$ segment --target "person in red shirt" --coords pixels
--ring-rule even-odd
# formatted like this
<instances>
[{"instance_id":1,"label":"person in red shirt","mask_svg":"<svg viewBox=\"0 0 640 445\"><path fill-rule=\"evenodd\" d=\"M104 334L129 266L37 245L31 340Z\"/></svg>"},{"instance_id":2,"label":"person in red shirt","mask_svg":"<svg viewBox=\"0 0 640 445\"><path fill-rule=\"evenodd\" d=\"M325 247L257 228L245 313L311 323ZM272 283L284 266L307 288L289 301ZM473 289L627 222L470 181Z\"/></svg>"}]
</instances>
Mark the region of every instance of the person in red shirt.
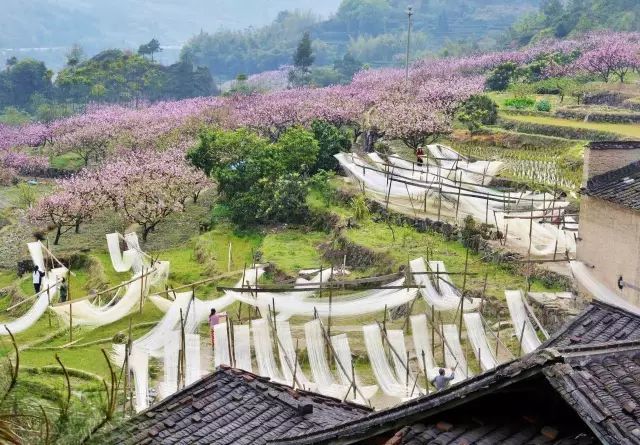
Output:
<instances>
[{"instance_id":1,"label":"person in red shirt","mask_svg":"<svg viewBox=\"0 0 640 445\"><path fill-rule=\"evenodd\" d=\"M222 321L222 319L227 319L227 314L223 313L217 314L215 308L212 308L209 317L209 323L211 335L211 339L212 347L215 347L215 334L214 327Z\"/></svg>"},{"instance_id":2,"label":"person in red shirt","mask_svg":"<svg viewBox=\"0 0 640 445\"><path fill-rule=\"evenodd\" d=\"M424 154L424 150L421 146L417 148L416 152L417 164L420 166L422 166L424 161L423 160Z\"/></svg>"}]
</instances>

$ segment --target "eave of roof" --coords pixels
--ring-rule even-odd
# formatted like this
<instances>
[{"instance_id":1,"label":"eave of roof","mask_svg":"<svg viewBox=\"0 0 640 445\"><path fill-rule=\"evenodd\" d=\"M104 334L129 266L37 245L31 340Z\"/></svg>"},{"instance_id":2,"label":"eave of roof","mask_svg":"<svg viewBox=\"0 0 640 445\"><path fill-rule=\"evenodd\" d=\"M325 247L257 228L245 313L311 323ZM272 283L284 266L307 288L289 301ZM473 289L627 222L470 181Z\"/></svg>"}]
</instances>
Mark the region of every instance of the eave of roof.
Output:
<instances>
[{"instance_id":1,"label":"eave of roof","mask_svg":"<svg viewBox=\"0 0 640 445\"><path fill-rule=\"evenodd\" d=\"M506 363L491 370L445 390L415 399L409 401L390 409L374 413L366 417L334 426L318 432L313 432L292 437L269 440L269 444L317 444L330 442L334 444L347 444L356 442L366 437L370 437L373 430L375 435L396 430L399 426L407 426L423 418L425 411L429 410L430 415L445 410L479 397L498 388L509 386L540 373L542 369L552 363L560 362L562 358L558 352L552 349L545 349L528 355L518 360Z\"/></svg>"},{"instance_id":2,"label":"eave of roof","mask_svg":"<svg viewBox=\"0 0 640 445\"><path fill-rule=\"evenodd\" d=\"M640 161L636 161L622 168L604 173L593 177L589 180L586 187L582 189L582 194L614 203L633 210L640 210Z\"/></svg>"}]
</instances>

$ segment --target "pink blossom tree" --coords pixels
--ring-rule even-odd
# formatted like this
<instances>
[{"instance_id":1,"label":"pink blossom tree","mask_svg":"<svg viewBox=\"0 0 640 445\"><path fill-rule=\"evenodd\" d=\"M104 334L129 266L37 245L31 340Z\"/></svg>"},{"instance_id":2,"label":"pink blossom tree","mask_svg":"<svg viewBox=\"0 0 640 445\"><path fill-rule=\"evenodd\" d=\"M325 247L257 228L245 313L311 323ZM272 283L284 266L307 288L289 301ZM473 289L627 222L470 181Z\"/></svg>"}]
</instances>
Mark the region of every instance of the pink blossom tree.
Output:
<instances>
[{"instance_id":1,"label":"pink blossom tree","mask_svg":"<svg viewBox=\"0 0 640 445\"><path fill-rule=\"evenodd\" d=\"M120 213L130 222L139 224L143 231L143 241L147 240L149 233L153 230L172 213L184 211L186 200L191 197L196 198L200 191L209 186L209 182L202 172L187 164L181 151L176 150L163 152L146 150L130 152L103 165L96 180L102 193L116 211Z\"/></svg>"},{"instance_id":2,"label":"pink blossom tree","mask_svg":"<svg viewBox=\"0 0 640 445\"><path fill-rule=\"evenodd\" d=\"M620 82L624 82L626 76L630 71L640 68L640 45L636 39L626 34L609 32L593 34L587 39L587 48L576 62L577 67L598 76L605 82L609 82L611 75L616 76Z\"/></svg>"}]
</instances>

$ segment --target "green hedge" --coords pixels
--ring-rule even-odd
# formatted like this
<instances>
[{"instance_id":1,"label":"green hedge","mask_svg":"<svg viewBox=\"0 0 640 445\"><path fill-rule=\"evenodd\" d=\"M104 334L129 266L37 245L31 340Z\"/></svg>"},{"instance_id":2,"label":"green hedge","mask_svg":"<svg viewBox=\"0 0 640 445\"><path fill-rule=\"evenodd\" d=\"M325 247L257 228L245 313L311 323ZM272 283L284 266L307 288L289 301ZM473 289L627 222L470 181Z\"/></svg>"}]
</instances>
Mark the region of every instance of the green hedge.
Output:
<instances>
[{"instance_id":1,"label":"green hedge","mask_svg":"<svg viewBox=\"0 0 640 445\"><path fill-rule=\"evenodd\" d=\"M499 125L506 129L523 133L540 134L568 139L596 141L602 141L621 140L623 137L615 133L578 128L550 125L531 123L500 118Z\"/></svg>"},{"instance_id":2,"label":"green hedge","mask_svg":"<svg viewBox=\"0 0 640 445\"><path fill-rule=\"evenodd\" d=\"M618 112L614 111L610 112L604 111L591 111L584 109L560 109L555 114L556 117L590 122L600 122L618 124L635 124L640 123L640 113L624 112Z\"/></svg>"}]
</instances>

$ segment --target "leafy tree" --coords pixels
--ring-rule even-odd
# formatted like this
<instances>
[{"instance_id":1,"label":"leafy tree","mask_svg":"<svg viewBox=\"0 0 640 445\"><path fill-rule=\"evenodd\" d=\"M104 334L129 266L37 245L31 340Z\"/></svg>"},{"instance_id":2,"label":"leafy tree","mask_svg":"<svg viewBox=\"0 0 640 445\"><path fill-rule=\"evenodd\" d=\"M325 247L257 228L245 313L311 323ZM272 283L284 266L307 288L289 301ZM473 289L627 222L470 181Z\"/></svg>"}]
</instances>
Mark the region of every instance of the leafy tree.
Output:
<instances>
[{"instance_id":1,"label":"leafy tree","mask_svg":"<svg viewBox=\"0 0 640 445\"><path fill-rule=\"evenodd\" d=\"M505 91L509 86L516 74L518 67L514 62L506 62L496 67L486 79L486 88L491 91Z\"/></svg>"},{"instance_id":2,"label":"leafy tree","mask_svg":"<svg viewBox=\"0 0 640 445\"><path fill-rule=\"evenodd\" d=\"M28 107L31 98L34 94L39 93L46 97L52 96L52 82L53 72L47 68L43 62L30 59L25 59L20 61L10 64L4 72L0 72L0 100L6 101L3 105L12 105L24 109Z\"/></svg>"},{"instance_id":3,"label":"leafy tree","mask_svg":"<svg viewBox=\"0 0 640 445\"><path fill-rule=\"evenodd\" d=\"M344 54L343 59L339 59L334 62L334 69L342 75L344 79L348 82L350 81L354 74L361 70L363 66L362 62L358 60L349 52Z\"/></svg>"},{"instance_id":4,"label":"leafy tree","mask_svg":"<svg viewBox=\"0 0 640 445\"><path fill-rule=\"evenodd\" d=\"M235 132L215 132L204 136L208 141L190 153L190 159L194 164L208 168L216 182L224 203L229 207L232 219L238 224L249 225L259 222L267 223L282 222L302 222L307 214L306 196L309 188L308 174L316 164L319 148L313 134L299 127L292 127L281 135L276 143L268 143L264 140L243 130ZM230 141L230 145L223 142ZM204 149L205 144L209 150Z\"/></svg>"},{"instance_id":5,"label":"leafy tree","mask_svg":"<svg viewBox=\"0 0 640 445\"><path fill-rule=\"evenodd\" d=\"M305 175L312 173L317 161L319 150L319 145L313 134L301 127L297 126L288 129L282 134L276 144L279 151L278 157L283 166L286 171L295 172Z\"/></svg>"},{"instance_id":6,"label":"leafy tree","mask_svg":"<svg viewBox=\"0 0 640 445\"><path fill-rule=\"evenodd\" d=\"M204 171L207 176L214 174L216 170L226 168L230 166L235 165L244 159L253 151L258 151L267 146L268 142L256 134L245 129L240 129L233 131L226 131L215 129L208 129L200 133L198 144L188 152L187 157L193 165Z\"/></svg>"},{"instance_id":7,"label":"leafy tree","mask_svg":"<svg viewBox=\"0 0 640 445\"><path fill-rule=\"evenodd\" d=\"M328 123L323 121L316 120L312 123L311 127L314 137L318 142L319 150L317 160L314 171L322 170L329 171L334 170L339 165L334 155L342 151L348 151L351 147L351 139L349 135L346 131Z\"/></svg>"},{"instance_id":8,"label":"leafy tree","mask_svg":"<svg viewBox=\"0 0 640 445\"><path fill-rule=\"evenodd\" d=\"M474 95L463 103L458 113L458 118L472 133L478 131L482 125L491 125L496 124L498 112L498 106L491 98L485 95Z\"/></svg>"},{"instance_id":9,"label":"leafy tree","mask_svg":"<svg viewBox=\"0 0 640 445\"><path fill-rule=\"evenodd\" d=\"M150 55L153 62L154 60L154 54L162 51L159 41L154 38L149 42L140 46L138 50L138 54L143 55Z\"/></svg>"},{"instance_id":10,"label":"leafy tree","mask_svg":"<svg viewBox=\"0 0 640 445\"><path fill-rule=\"evenodd\" d=\"M66 55L67 60L66 64L70 67L74 67L76 66L85 60L85 56L83 48L79 44L74 44Z\"/></svg>"},{"instance_id":11,"label":"leafy tree","mask_svg":"<svg viewBox=\"0 0 640 445\"><path fill-rule=\"evenodd\" d=\"M310 34L307 30L304 34L298 45L293 57L294 67L289 76L290 82L295 85L306 85L310 83L310 69L315 60L313 53Z\"/></svg>"}]
</instances>

